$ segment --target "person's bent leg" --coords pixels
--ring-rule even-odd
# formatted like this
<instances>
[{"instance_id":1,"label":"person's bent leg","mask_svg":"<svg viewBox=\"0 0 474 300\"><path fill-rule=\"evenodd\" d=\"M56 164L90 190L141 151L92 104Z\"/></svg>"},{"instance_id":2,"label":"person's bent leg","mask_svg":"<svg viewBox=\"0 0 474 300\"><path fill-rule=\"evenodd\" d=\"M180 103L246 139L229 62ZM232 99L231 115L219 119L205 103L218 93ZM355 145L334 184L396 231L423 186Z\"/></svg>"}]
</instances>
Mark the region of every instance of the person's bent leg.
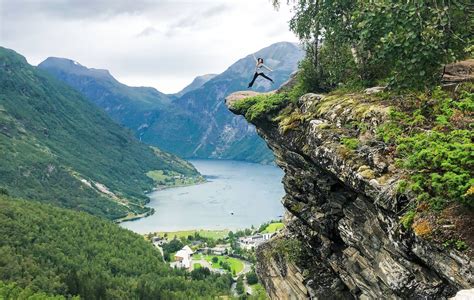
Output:
<instances>
[{"instance_id":1,"label":"person's bent leg","mask_svg":"<svg viewBox=\"0 0 474 300\"><path fill-rule=\"evenodd\" d=\"M248 88L252 87L256 79L259 75L258 73L255 73L253 78L251 82L249 83Z\"/></svg>"},{"instance_id":2,"label":"person's bent leg","mask_svg":"<svg viewBox=\"0 0 474 300\"><path fill-rule=\"evenodd\" d=\"M272 82L274 81L269 77L267 76L263 73L260 73L262 74L258 74L260 75L266 79Z\"/></svg>"}]
</instances>

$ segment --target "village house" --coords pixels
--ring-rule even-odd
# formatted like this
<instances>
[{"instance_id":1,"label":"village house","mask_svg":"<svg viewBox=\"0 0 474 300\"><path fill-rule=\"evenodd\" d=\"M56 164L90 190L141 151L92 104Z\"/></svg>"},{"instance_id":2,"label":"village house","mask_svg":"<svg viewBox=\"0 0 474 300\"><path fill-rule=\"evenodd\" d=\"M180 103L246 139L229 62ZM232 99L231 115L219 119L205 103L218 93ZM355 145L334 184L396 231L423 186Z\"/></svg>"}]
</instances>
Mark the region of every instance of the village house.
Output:
<instances>
[{"instance_id":1,"label":"village house","mask_svg":"<svg viewBox=\"0 0 474 300\"><path fill-rule=\"evenodd\" d=\"M244 249L250 250L253 249L264 242L270 239L275 233L259 233L251 236L243 237L239 238L239 246Z\"/></svg>"},{"instance_id":2,"label":"village house","mask_svg":"<svg viewBox=\"0 0 474 300\"><path fill-rule=\"evenodd\" d=\"M191 265L191 257L194 253L190 247L186 245L174 255L174 258L175 262L173 265L178 268L190 269Z\"/></svg>"},{"instance_id":3,"label":"village house","mask_svg":"<svg viewBox=\"0 0 474 300\"><path fill-rule=\"evenodd\" d=\"M221 244L219 245L215 245L217 246L211 248L209 247L205 247L200 249L199 251L206 254L215 255L224 255L229 253L231 249L230 244Z\"/></svg>"},{"instance_id":4,"label":"village house","mask_svg":"<svg viewBox=\"0 0 474 300\"><path fill-rule=\"evenodd\" d=\"M160 247L164 245L162 244L166 244L168 241L164 238L162 238L158 236L159 237L154 237L152 238L152 242L155 247Z\"/></svg>"}]
</instances>

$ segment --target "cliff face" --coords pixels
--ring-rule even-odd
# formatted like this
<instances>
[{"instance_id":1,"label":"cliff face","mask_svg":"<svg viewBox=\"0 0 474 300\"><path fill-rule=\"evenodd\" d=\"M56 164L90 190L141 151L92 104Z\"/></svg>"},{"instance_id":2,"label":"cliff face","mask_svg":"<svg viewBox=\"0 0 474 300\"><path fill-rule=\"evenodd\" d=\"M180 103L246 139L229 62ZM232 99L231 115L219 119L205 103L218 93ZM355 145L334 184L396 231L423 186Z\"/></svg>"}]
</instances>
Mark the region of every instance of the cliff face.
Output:
<instances>
[{"instance_id":1,"label":"cliff face","mask_svg":"<svg viewBox=\"0 0 474 300\"><path fill-rule=\"evenodd\" d=\"M375 140L375 128L387 118L389 108L381 100L375 101L369 96L342 95L328 96L307 93L288 109L285 117L278 120L262 117L252 121L275 155L277 164L285 171L284 184L286 194L282 201L286 209L286 229L275 238L257 249L257 272L272 299L351 299L396 299L400 298L423 299L447 298L455 294L457 290L473 287L473 262L468 257L455 250L446 250L402 227L400 223L400 217L408 200L395 194L395 186L401 175L390 155L391 150ZM233 113L242 114L246 113L232 106L236 101L249 96L248 92L230 94L226 102ZM346 137L355 135L364 144L355 151ZM351 124L363 124L365 130L361 133L355 133Z\"/></svg>"}]
</instances>

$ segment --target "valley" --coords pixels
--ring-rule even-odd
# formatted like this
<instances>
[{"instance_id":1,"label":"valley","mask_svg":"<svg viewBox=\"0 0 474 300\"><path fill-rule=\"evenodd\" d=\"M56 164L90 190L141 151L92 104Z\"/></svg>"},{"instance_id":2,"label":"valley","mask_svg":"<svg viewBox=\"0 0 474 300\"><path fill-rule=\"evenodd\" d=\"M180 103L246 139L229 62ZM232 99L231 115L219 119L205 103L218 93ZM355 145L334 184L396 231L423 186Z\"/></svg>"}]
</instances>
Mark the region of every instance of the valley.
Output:
<instances>
[{"instance_id":1,"label":"valley","mask_svg":"<svg viewBox=\"0 0 474 300\"><path fill-rule=\"evenodd\" d=\"M38 65L38 68L73 88L108 114L113 120L130 129L139 140L146 143L188 159L196 158L205 159L221 159L240 160L268 164L274 163L273 155L261 138L257 135L254 126L247 123L244 119L229 112L224 104L224 97L233 92L244 89L253 71L254 63L251 53L235 62L220 74L198 76L192 83L176 94L167 95L149 87L132 87L122 84L106 70L90 68L70 59L53 57L48 58ZM289 78L296 69L304 53L296 43L279 42L259 50L254 55L271 58L268 63L275 69L272 75L275 81L273 85L263 81L258 81L253 88L258 91L267 91L275 89Z\"/></svg>"},{"instance_id":2,"label":"valley","mask_svg":"<svg viewBox=\"0 0 474 300\"><path fill-rule=\"evenodd\" d=\"M474 27L471 6L463 1L310 1L303 0L181 1L28 1L0 0L0 300L221 299L225 300L386 299L474 300Z\"/></svg>"},{"instance_id":3,"label":"valley","mask_svg":"<svg viewBox=\"0 0 474 300\"><path fill-rule=\"evenodd\" d=\"M238 231L282 216L283 210L280 202L283 192L281 185L282 171L274 166L234 161L204 160L189 162L158 147L145 145L101 110L82 95L45 72L28 64L24 57L10 49L0 48L0 149L2 156L0 163L0 222L2 226L0 248L0 298L19 298L38 297L64 299L65 294L87 299L120 298L154 298L159 297L188 299L190 294L205 296L243 293L243 286L252 290L245 276L251 271L254 261L249 257L232 258L228 255L237 255L239 247L219 255L215 264L213 253L204 251L190 270L170 268L163 260L161 252L143 240L143 236L120 227L130 228L139 233L182 230L207 237L207 244L225 240L231 249L237 238L230 230L234 230L238 236L257 234L256 230ZM259 300L266 297L262 287L257 285L254 279L253 290ZM30 267L25 276L31 279L22 279L17 270L26 268L26 264ZM185 282L186 288L175 289L169 286L178 282ZM91 263L89 268L82 267L85 258ZM22 236L20 245L15 242L18 235ZM135 268L146 262L150 267ZM207 268L198 268L208 264L212 272ZM107 73L97 72L99 77Z\"/></svg>"}]
</instances>

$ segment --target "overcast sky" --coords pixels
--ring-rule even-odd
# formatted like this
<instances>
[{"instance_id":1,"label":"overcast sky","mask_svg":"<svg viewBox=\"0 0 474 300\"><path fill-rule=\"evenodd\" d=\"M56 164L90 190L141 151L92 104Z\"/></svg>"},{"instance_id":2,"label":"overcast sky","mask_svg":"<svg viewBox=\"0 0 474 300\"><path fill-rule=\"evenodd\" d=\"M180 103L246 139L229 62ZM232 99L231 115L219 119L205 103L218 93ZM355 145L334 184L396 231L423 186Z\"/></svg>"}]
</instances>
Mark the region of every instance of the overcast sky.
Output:
<instances>
[{"instance_id":1,"label":"overcast sky","mask_svg":"<svg viewBox=\"0 0 474 300\"><path fill-rule=\"evenodd\" d=\"M278 12L274 10L269 0L67 0L0 0L0 45L14 50L25 56L30 64L36 65L49 56L64 57L75 60L88 67L108 69L120 81L133 86L152 86L166 93L177 92L192 80L195 76L210 73L221 73L236 60L271 44L280 41L298 41L288 29L289 9L283 5Z\"/></svg>"}]
</instances>

